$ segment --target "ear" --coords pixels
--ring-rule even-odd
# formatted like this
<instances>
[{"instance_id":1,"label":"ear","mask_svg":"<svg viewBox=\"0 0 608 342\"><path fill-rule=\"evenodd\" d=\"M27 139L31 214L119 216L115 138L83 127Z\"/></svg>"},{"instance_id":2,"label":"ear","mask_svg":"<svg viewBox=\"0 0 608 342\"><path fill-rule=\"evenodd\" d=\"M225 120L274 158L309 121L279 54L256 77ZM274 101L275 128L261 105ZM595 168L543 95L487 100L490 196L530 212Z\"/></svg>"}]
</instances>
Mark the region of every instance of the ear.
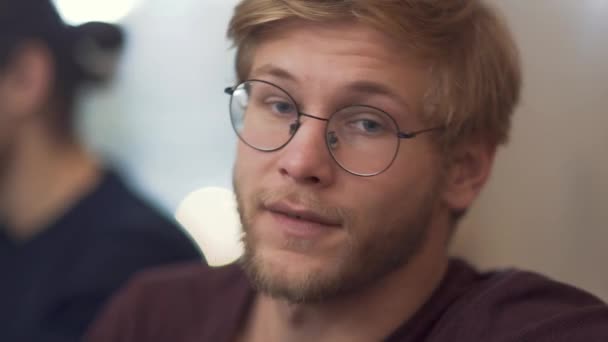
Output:
<instances>
[{"instance_id":1,"label":"ear","mask_svg":"<svg viewBox=\"0 0 608 342\"><path fill-rule=\"evenodd\" d=\"M13 53L7 65L5 65L0 73L0 103L2 103L2 112L14 118L21 118L36 114L47 104L53 84L54 74L53 59L48 49L42 44L33 42L29 42L22 45Z\"/></svg>"},{"instance_id":2,"label":"ear","mask_svg":"<svg viewBox=\"0 0 608 342\"><path fill-rule=\"evenodd\" d=\"M443 194L443 199L448 208L454 211L464 211L469 208L478 195L488 179L492 168L496 147L483 142L467 142L458 146L451 151L446 167L446 171L445 186Z\"/></svg>"}]
</instances>

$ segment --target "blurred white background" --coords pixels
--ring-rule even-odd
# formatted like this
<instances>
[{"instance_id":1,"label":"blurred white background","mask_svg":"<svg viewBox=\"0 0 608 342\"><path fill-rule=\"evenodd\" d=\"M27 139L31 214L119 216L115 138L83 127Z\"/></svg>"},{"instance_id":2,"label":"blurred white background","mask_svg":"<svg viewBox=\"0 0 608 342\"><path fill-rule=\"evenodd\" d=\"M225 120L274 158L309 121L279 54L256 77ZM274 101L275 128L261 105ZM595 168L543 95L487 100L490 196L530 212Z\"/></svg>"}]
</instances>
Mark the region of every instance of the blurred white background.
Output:
<instances>
[{"instance_id":1,"label":"blurred white background","mask_svg":"<svg viewBox=\"0 0 608 342\"><path fill-rule=\"evenodd\" d=\"M231 128L228 113L228 98L222 90L236 82L232 72L233 52L225 38L225 32L235 1L221 0L212 1L188 0L143 0L123 21L128 34L128 43L119 72L113 85L86 97L82 105L84 135L93 147L117 162L141 191L150 196L166 211L172 214L178 204L189 192L204 186L218 186L231 188L231 166L234 155L235 138Z\"/></svg>"},{"instance_id":2,"label":"blurred white background","mask_svg":"<svg viewBox=\"0 0 608 342\"><path fill-rule=\"evenodd\" d=\"M516 114L511 144L499 153L493 177L479 201L461 227L454 246L454 253L465 256L483 268L494 266L517 266L540 271L558 279L579 285L608 300L608 271L603 264L608 258L608 178L608 108L608 0L492 0L504 11L522 51L525 70L525 85L523 102ZM236 140L229 124L226 95L221 91L233 82L233 53L225 39L225 31L235 0L143 0L122 20L129 34L128 47L115 83L108 88L85 97L82 106L84 135L92 146L117 162L139 190L150 197L168 213L172 213L182 198L195 189L205 186L231 187L231 168Z\"/></svg>"}]
</instances>

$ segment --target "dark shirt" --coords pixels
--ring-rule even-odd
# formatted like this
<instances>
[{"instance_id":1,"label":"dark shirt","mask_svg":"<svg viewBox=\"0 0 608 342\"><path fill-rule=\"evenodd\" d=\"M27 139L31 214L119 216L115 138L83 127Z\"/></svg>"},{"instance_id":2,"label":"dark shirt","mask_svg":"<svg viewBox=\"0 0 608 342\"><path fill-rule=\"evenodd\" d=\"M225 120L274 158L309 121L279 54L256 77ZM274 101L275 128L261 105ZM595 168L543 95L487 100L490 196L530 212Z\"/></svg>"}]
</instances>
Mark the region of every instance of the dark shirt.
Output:
<instances>
[{"instance_id":1,"label":"dark shirt","mask_svg":"<svg viewBox=\"0 0 608 342\"><path fill-rule=\"evenodd\" d=\"M608 307L598 299L582 291L533 273L511 270L489 273L479 273L463 261L452 260L443 282L423 307L385 340L389 342L527 342L597 342L608 342ZM184 265L183 267L147 272L130 282L126 289L118 294L96 322L85 340L89 342L171 342L232 341L245 320L255 294L238 265L214 269L203 268L197 265Z\"/></svg>"},{"instance_id":2,"label":"dark shirt","mask_svg":"<svg viewBox=\"0 0 608 342\"><path fill-rule=\"evenodd\" d=\"M162 216L128 190L121 180L113 173L107 172L98 186L85 196L57 221L31 240L20 244L9 238L4 230L0 230L0 336L1 342L55 342L80 341L89 324L107 299L137 271L151 266L179 262L203 261L200 251L186 234L173 223Z\"/></svg>"}]
</instances>

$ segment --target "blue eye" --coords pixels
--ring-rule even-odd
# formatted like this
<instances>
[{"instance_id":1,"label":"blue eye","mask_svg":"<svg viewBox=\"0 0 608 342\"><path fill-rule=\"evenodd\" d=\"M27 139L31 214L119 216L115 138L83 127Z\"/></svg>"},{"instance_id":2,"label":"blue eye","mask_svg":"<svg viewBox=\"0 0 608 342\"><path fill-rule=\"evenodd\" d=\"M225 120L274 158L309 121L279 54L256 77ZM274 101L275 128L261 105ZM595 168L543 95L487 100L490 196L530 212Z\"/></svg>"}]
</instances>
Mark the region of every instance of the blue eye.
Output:
<instances>
[{"instance_id":1,"label":"blue eye","mask_svg":"<svg viewBox=\"0 0 608 342\"><path fill-rule=\"evenodd\" d=\"M286 114L291 113L295 111L294 105L288 102L275 102L271 104L273 110L279 113Z\"/></svg>"},{"instance_id":2,"label":"blue eye","mask_svg":"<svg viewBox=\"0 0 608 342\"><path fill-rule=\"evenodd\" d=\"M379 123L369 120L362 120L361 124L365 130L370 132L377 131L381 129L381 125Z\"/></svg>"},{"instance_id":3,"label":"blue eye","mask_svg":"<svg viewBox=\"0 0 608 342\"><path fill-rule=\"evenodd\" d=\"M358 129L366 133L379 133L383 131L383 125L375 121L367 119L361 119L354 122L354 126Z\"/></svg>"}]
</instances>

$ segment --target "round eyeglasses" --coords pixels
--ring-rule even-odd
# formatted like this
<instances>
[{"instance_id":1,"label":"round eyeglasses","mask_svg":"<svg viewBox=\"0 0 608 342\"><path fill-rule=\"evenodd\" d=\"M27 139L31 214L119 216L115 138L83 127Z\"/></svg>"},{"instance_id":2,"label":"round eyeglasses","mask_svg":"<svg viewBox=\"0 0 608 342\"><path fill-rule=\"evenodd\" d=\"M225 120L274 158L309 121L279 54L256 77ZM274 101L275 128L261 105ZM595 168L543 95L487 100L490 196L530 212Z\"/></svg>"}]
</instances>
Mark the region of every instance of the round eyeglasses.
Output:
<instances>
[{"instance_id":1,"label":"round eyeglasses","mask_svg":"<svg viewBox=\"0 0 608 342\"><path fill-rule=\"evenodd\" d=\"M388 169L394 161L398 153L401 139L411 139L420 134L444 128L437 127L411 132L402 132L391 115L381 110L367 105L351 105L339 110L326 119L299 111L293 98L284 90L270 82L259 80L248 80L234 87L225 88L225 93L231 95L230 104L230 113L232 125L236 134L243 143L259 151L270 152L279 150L288 144L302 125L302 116L326 122L325 140L330 154L340 167L351 174L366 177L377 175Z\"/></svg>"}]
</instances>

